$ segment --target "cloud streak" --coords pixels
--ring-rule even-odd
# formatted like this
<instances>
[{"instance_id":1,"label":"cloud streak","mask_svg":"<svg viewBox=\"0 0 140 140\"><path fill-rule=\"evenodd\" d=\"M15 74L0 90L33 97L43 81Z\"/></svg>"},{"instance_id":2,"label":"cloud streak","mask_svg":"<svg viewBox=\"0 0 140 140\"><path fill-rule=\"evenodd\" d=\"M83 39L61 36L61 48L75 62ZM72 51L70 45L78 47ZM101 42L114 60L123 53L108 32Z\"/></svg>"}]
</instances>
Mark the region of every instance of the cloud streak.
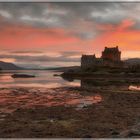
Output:
<instances>
[{"instance_id":1,"label":"cloud streak","mask_svg":"<svg viewBox=\"0 0 140 140\"><path fill-rule=\"evenodd\" d=\"M80 62L80 57L82 53L83 52L68 52L52 53L37 52L29 51L22 51L24 52L20 51L22 52L5 52L4 54L4 52L0 54L0 61L4 61L11 62L13 63L22 65L23 63L25 66L25 67L30 65L30 67L31 67L36 64L41 65L39 66L48 66L49 63L68 63L72 64L72 62L75 66L75 64L79 64ZM27 61L29 63L26 65ZM44 64L45 62L45 65Z\"/></svg>"}]
</instances>

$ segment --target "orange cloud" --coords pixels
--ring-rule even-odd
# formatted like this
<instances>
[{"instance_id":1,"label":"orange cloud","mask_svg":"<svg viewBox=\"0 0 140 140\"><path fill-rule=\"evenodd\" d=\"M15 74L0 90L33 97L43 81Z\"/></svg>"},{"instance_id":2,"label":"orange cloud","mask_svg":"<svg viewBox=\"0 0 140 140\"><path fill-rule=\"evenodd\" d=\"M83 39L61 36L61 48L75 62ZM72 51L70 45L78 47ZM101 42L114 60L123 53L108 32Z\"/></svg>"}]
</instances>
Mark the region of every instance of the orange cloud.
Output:
<instances>
[{"instance_id":1,"label":"orange cloud","mask_svg":"<svg viewBox=\"0 0 140 140\"><path fill-rule=\"evenodd\" d=\"M110 47L118 45L119 46L121 50L126 51L140 51L140 30L137 30L132 28L135 23L134 21L130 20L125 20L120 24L116 26L117 27L110 25L103 25L102 28L106 30L106 32L104 32L100 35L94 39L93 43L94 45L99 47L100 49L104 47L104 46L108 46ZM101 26L100 25L100 30L101 28Z\"/></svg>"},{"instance_id":2,"label":"orange cloud","mask_svg":"<svg viewBox=\"0 0 140 140\"><path fill-rule=\"evenodd\" d=\"M21 26L14 25L8 26L3 27L0 33L0 47L1 49L22 50L30 50L37 49L35 50L45 49L56 52L59 51L69 51L73 50L93 53L100 54L104 47L107 46L111 47L114 46L118 45L123 52L124 53L129 51L137 52L135 51L140 51L140 30L137 30L133 28L135 25L135 21L134 21L130 19L126 19L121 22L121 23L117 25L109 24L98 25L96 24L95 28L101 32L97 37L89 39L82 39L75 35L71 33L70 29L50 28L37 28L23 25ZM91 24L87 29L88 31L86 32L89 32L89 27L91 28ZM82 30L82 27L77 29ZM129 54L130 56L130 53L126 53ZM85 29L84 30L86 33ZM133 55L134 57L134 52Z\"/></svg>"},{"instance_id":3,"label":"orange cloud","mask_svg":"<svg viewBox=\"0 0 140 140\"><path fill-rule=\"evenodd\" d=\"M21 50L25 49L29 49L34 48L32 49L41 48L39 49L44 48L55 46L56 47L62 46L66 44L71 44L75 43L80 42L80 39L74 36L73 36L66 31L62 29L51 29L37 28L27 27L21 26L23 27L17 26L10 26L12 27L7 27L3 28L3 29L0 34L0 46L1 48L14 49L21 49Z\"/></svg>"}]
</instances>

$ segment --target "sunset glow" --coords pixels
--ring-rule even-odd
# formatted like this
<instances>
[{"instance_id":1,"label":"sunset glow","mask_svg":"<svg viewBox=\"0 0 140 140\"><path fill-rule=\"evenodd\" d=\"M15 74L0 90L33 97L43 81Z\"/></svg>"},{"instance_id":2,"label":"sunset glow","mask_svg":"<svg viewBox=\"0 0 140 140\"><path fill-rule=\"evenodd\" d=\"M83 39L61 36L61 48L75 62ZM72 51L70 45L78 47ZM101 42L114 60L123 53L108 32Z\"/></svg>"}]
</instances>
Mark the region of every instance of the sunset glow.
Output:
<instances>
[{"instance_id":1,"label":"sunset glow","mask_svg":"<svg viewBox=\"0 0 140 140\"><path fill-rule=\"evenodd\" d=\"M125 58L140 57L140 22L136 15L140 10L140 3L113 3L79 3L81 4L73 3L24 3L23 5L20 3L0 3L0 26L1 30L0 35L0 47L1 51L5 51L5 53L1 53L0 59L1 61L14 62L20 64L26 64L27 60L23 62L23 58L27 56L29 59L32 55L34 58L30 61L35 61L38 56L40 61L46 61L46 63L59 61L59 63L69 62L73 62L73 65L77 65L80 59L81 54L86 53L96 54L96 56L100 56L102 51L105 46L111 47L118 46L122 52L122 58L125 59ZM46 55L50 59L44 59ZM130 14L129 8L132 8ZM83 7L85 12L82 11ZM14 53L15 51L20 53ZM58 60L54 59L58 57ZM19 61L22 59L22 62Z\"/></svg>"}]
</instances>

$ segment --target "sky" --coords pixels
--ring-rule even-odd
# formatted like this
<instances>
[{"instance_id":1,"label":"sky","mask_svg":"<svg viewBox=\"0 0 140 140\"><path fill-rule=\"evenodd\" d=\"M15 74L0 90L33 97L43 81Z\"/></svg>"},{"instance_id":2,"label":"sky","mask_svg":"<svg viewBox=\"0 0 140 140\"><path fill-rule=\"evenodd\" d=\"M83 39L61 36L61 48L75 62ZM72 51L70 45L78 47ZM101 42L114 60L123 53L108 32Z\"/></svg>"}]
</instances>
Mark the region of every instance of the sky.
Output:
<instances>
[{"instance_id":1,"label":"sky","mask_svg":"<svg viewBox=\"0 0 140 140\"><path fill-rule=\"evenodd\" d=\"M16 64L20 66L37 68L40 67L54 67L63 66L80 65L80 58L82 54L96 54L97 58L101 56L101 52L103 51L105 46L112 47L119 46L119 48L122 52L122 59L132 58L140 57L140 19L139 15L140 11L140 2L82 2L72 2L68 3L64 2L42 2L32 3L26 2L22 3L18 2L9 2L5 3L0 2L0 61L11 62Z\"/></svg>"}]
</instances>

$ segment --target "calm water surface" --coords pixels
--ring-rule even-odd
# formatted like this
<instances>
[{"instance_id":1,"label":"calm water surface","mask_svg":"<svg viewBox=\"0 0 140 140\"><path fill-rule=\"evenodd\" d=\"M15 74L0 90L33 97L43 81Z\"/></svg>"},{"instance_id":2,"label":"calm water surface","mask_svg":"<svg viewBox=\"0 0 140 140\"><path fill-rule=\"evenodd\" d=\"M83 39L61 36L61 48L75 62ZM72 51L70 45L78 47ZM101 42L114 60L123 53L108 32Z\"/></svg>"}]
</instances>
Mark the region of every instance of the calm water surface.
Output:
<instances>
[{"instance_id":1,"label":"calm water surface","mask_svg":"<svg viewBox=\"0 0 140 140\"><path fill-rule=\"evenodd\" d=\"M20 70L16 71L12 70L14 71L2 71L0 74L0 88L15 87L37 87L54 88L58 87L73 86L80 86L80 81L78 80L76 80L72 82L66 81L60 77L57 77L53 75L56 74L61 74L61 72L52 71L44 70L46 71L40 70ZM13 74L15 73L24 74L29 74L37 76L34 78L15 78L15 79L10 76Z\"/></svg>"},{"instance_id":2,"label":"calm water surface","mask_svg":"<svg viewBox=\"0 0 140 140\"><path fill-rule=\"evenodd\" d=\"M55 106L62 106L60 105L67 106L73 106L77 109L83 108L84 107L88 105L95 104L102 101L102 98L99 93L95 93L94 95L88 96L84 96L77 90L74 91L70 90L70 91L64 88L60 88L54 89L52 88L61 87L73 87L78 86L79 88L81 83L80 80L75 80L71 82L67 81L62 78L58 76L54 76L54 74L61 74L61 72L49 71L29 70L23 70L21 71L4 71L0 73L0 121L3 120L3 113L10 113L14 111L19 108L30 108L38 106L44 106L48 107ZM15 73L36 75L35 76L37 77L33 78L12 78L11 75Z\"/></svg>"},{"instance_id":3,"label":"calm water surface","mask_svg":"<svg viewBox=\"0 0 140 140\"><path fill-rule=\"evenodd\" d=\"M0 121L4 119L4 114L2 113L10 113L20 108L30 108L40 106L50 107L53 106L60 106L62 105L67 107L68 106L72 106L76 108L77 109L81 109L89 105L96 104L97 104L104 101L104 99L101 94L98 90L95 90L90 93L92 94L87 95L85 94L86 92L82 90L80 91L75 88L75 90L68 90L68 88L58 88L61 87L81 87L87 89L94 88L92 89L100 88L98 89L104 88L108 88L112 90L119 88L119 89L127 91L129 87L125 86L111 86L102 86L103 82L99 82L95 80L87 79L75 80L71 82L68 81L58 76L54 76L54 74L61 74L61 72L42 70L43 71L35 70L23 70L21 71L4 71L0 72ZM23 74L35 75L37 77L33 78L12 78L11 75L16 73ZM132 90L136 89L136 87L132 86L131 87ZM57 89L52 89L55 88Z\"/></svg>"}]
</instances>

